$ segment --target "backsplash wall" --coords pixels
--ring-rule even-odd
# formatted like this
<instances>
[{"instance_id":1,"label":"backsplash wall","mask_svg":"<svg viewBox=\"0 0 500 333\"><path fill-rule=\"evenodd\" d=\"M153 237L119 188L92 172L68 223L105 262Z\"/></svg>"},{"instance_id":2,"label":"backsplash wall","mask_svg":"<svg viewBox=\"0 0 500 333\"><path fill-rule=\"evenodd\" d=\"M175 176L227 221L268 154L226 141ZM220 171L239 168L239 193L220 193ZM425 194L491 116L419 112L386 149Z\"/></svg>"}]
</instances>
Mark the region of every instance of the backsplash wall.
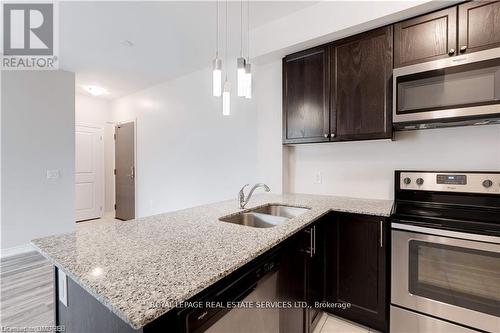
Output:
<instances>
[{"instance_id":1,"label":"backsplash wall","mask_svg":"<svg viewBox=\"0 0 500 333\"><path fill-rule=\"evenodd\" d=\"M500 125L463 127L401 132L397 132L395 141L386 140L315 144L290 146L284 149L284 192L336 195L386 199L393 199L394 170L399 169L432 170L500 170Z\"/></svg>"}]
</instances>

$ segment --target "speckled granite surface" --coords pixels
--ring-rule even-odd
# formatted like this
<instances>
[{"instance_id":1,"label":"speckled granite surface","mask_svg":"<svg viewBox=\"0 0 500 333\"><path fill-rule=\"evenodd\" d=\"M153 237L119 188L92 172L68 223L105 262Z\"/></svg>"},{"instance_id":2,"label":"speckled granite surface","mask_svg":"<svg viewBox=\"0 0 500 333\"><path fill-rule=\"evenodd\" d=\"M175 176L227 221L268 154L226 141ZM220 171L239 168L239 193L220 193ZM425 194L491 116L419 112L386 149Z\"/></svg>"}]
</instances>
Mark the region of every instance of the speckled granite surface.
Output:
<instances>
[{"instance_id":1,"label":"speckled granite surface","mask_svg":"<svg viewBox=\"0 0 500 333\"><path fill-rule=\"evenodd\" d=\"M170 310L169 306L157 307L157 301L165 305L186 300L263 253L331 210L383 216L390 216L393 201L359 199L342 197L290 194L283 195L261 194L253 196L246 208L250 208L270 203L285 204L312 208L305 213L273 228L255 228L222 222L218 218L240 211L236 199L124 222L107 223L91 229L87 228L68 234L59 235L33 240L32 244L55 265L131 326L138 329Z\"/></svg>"}]
</instances>

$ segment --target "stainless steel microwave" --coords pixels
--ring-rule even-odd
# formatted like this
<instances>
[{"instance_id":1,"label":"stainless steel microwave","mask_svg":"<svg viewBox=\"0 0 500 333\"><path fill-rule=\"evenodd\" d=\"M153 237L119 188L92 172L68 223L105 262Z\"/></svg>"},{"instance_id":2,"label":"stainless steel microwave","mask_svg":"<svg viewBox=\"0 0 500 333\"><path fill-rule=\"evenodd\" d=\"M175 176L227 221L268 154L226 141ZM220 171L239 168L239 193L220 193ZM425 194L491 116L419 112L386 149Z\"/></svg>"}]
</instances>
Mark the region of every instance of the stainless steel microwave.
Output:
<instances>
[{"instance_id":1,"label":"stainless steel microwave","mask_svg":"<svg viewBox=\"0 0 500 333\"><path fill-rule=\"evenodd\" d=\"M482 51L394 69L393 74L393 127L398 130L405 130L463 125L476 125L494 123L500 123L500 47Z\"/></svg>"}]
</instances>

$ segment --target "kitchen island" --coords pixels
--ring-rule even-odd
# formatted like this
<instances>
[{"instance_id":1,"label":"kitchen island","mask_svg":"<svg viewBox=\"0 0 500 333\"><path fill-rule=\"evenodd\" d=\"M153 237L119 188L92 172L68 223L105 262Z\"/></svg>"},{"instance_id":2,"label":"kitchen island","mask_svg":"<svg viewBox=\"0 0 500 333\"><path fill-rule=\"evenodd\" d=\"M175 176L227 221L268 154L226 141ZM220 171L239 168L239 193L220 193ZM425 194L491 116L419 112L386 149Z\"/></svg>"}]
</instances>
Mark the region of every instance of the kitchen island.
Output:
<instances>
[{"instance_id":1,"label":"kitchen island","mask_svg":"<svg viewBox=\"0 0 500 333\"><path fill-rule=\"evenodd\" d=\"M123 222L119 221L96 226L91 230L87 229L67 234L52 236L33 240L32 244L55 266L56 270L64 274L134 330L139 330L158 319L174 308L174 304L186 301L276 246L331 211L388 217L391 212L393 201L349 198L345 197L289 194L281 195L264 194L253 197L249 204L249 208L270 204L280 204L311 208L304 213L272 228L255 228L219 221L220 217L240 212L236 199Z\"/></svg>"}]
</instances>

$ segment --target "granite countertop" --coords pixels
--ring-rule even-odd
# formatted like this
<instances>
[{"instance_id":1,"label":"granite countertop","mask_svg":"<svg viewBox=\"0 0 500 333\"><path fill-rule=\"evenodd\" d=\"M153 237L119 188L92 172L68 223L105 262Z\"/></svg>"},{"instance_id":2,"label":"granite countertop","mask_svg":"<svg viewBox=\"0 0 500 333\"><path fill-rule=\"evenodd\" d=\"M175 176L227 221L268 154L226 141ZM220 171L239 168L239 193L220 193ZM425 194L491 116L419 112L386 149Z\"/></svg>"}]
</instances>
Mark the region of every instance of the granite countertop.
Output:
<instances>
[{"instance_id":1,"label":"granite countertop","mask_svg":"<svg viewBox=\"0 0 500 333\"><path fill-rule=\"evenodd\" d=\"M393 202L388 200L376 200L329 196L290 194L280 195L262 194L253 196L246 208L251 208L271 203L292 205L312 208L305 213L272 228L255 228L218 221L221 217L241 211L236 200L231 200L123 222L119 221L100 224L92 224L92 228L79 228L76 232L36 239L31 242L40 253L133 328L138 329L172 309L167 305L185 301L273 247L331 210L389 217Z\"/></svg>"}]
</instances>

